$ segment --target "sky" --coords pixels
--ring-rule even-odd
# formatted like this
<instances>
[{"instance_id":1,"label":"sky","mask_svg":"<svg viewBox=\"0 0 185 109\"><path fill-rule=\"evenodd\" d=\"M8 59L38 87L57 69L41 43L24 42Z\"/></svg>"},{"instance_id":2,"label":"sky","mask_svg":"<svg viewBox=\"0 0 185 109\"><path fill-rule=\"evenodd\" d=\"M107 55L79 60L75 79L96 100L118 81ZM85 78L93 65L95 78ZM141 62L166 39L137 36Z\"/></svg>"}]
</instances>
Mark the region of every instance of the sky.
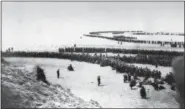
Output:
<instances>
[{"instance_id":1,"label":"sky","mask_svg":"<svg viewBox=\"0 0 185 109\"><path fill-rule=\"evenodd\" d=\"M89 44L96 43L89 40L87 41L82 41L83 34L87 34L93 31L110 31L137 30L141 30L151 32L165 31L166 32L184 32L184 2L2 2L2 49L4 50L12 46L18 49L26 48L30 48L34 46L48 46L55 45L59 46L68 44L81 43Z\"/></svg>"}]
</instances>

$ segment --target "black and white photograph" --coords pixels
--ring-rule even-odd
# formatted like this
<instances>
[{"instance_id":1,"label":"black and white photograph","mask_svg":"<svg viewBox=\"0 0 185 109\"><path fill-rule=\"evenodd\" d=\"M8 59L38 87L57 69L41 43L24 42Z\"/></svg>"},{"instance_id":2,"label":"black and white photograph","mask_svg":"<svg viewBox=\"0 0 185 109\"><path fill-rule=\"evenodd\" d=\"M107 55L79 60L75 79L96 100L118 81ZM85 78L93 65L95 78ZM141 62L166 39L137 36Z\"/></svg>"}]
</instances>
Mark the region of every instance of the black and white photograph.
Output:
<instances>
[{"instance_id":1,"label":"black and white photograph","mask_svg":"<svg viewBox=\"0 0 185 109\"><path fill-rule=\"evenodd\" d=\"M184 108L184 49L185 45L184 40L184 2L176 1L161 2L151 1L81 1L16 1L1 1L1 95L1 108Z\"/></svg>"}]
</instances>

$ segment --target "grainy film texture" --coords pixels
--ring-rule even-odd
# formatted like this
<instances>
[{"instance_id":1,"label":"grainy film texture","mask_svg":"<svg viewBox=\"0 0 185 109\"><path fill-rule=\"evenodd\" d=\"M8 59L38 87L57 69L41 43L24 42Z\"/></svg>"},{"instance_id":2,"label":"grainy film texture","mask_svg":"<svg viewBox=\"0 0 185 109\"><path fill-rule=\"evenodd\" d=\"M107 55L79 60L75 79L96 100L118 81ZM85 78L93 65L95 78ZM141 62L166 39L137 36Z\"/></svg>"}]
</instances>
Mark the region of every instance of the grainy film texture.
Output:
<instances>
[{"instance_id":1,"label":"grainy film texture","mask_svg":"<svg viewBox=\"0 0 185 109\"><path fill-rule=\"evenodd\" d=\"M2 70L1 75L2 107L15 108L177 108L184 107L184 2L2 2L2 55L1 62Z\"/></svg>"}]
</instances>

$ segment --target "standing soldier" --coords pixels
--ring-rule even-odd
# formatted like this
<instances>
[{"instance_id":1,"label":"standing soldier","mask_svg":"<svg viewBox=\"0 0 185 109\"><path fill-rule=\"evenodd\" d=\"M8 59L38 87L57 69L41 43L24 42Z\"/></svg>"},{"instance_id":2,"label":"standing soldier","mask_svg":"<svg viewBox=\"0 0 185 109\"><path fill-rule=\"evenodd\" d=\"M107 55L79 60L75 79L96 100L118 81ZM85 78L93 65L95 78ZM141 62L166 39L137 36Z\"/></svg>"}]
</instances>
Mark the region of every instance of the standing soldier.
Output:
<instances>
[{"instance_id":1,"label":"standing soldier","mask_svg":"<svg viewBox=\"0 0 185 109\"><path fill-rule=\"evenodd\" d=\"M131 79L131 76L129 72L128 76L128 80L130 83Z\"/></svg>"},{"instance_id":2,"label":"standing soldier","mask_svg":"<svg viewBox=\"0 0 185 109\"><path fill-rule=\"evenodd\" d=\"M136 82L133 78L130 83L130 87L132 90L132 86L133 88L136 84Z\"/></svg>"},{"instance_id":3,"label":"standing soldier","mask_svg":"<svg viewBox=\"0 0 185 109\"><path fill-rule=\"evenodd\" d=\"M146 90L143 85L140 90L140 94L142 98L142 99L146 99Z\"/></svg>"},{"instance_id":4,"label":"standing soldier","mask_svg":"<svg viewBox=\"0 0 185 109\"><path fill-rule=\"evenodd\" d=\"M100 76L97 77L98 85L99 87L101 83L101 79Z\"/></svg>"},{"instance_id":5,"label":"standing soldier","mask_svg":"<svg viewBox=\"0 0 185 109\"><path fill-rule=\"evenodd\" d=\"M124 76L124 83L126 83L127 79L127 75L126 74L122 76Z\"/></svg>"},{"instance_id":6,"label":"standing soldier","mask_svg":"<svg viewBox=\"0 0 185 109\"><path fill-rule=\"evenodd\" d=\"M60 73L58 68L57 73L57 78L59 78L60 77Z\"/></svg>"}]
</instances>

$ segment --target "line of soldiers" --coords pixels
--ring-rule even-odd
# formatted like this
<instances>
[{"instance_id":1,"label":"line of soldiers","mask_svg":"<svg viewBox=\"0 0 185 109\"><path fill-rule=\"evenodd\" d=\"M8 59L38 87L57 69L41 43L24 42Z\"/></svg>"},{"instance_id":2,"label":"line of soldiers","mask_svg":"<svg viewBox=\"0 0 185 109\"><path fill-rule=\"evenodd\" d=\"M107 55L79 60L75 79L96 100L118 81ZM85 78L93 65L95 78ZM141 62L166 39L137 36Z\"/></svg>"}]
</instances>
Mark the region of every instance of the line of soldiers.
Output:
<instances>
[{"instance_id":1,"label":"line of soldiers","mask_svg":"<svg viewBox=\"0 0 185 109\"><path fill-rule=\"evenodd\" d=\"M65 52L76 52L83 53L81 52L90 53L117 53L132 54L136 54L151 55L157 55L161 54L159 55L174 56L183 56L183 52L173 51L156 50L148 50L134 49L130 49L114 48L101 48L85 47L76 47L74 51L74 47L69 47L67 48L59 48L59 51L60 53Z\"/></svg>"},{"instance_id":2,"label":"line of soldiers","mask_svg":"<svg viewBox=\"0 0 185 109\"><path fill-rule=\"evenodd\" d=\"M91 63L102 64L102 66L110 66L118 72L121 73L130 73L132 75L136 75L142 77L152 77L161 78L161 72L157 70L151 70L147 68L137 67L137 66L125 64L124 61L119 60L105 57L103 56L91 56L87 54L68 54L64 53L48 52L15 52L6 54L3 53L2 55L5 56L17 56L22 57L20 56L27 57L47 57L58 58L74 60L78 61L82 61Z\"/></svg>"},{"instance_id":3,"label":"line of soldiers","mask_svg":"<svg viewBox=\"0 0 185 109\"><path fill-rule=\"evenodd\" d=\"M159 78L161 77L161 72L157 70L153 70L153 71L147 68L138 67L133 65L129 65L120 60L107 58L108 57L98 56L91 56L87 54L67 54L63 53L49 52L13 52L15 53L1 54L4 56L17 56L22 57L20 56L27 57L47 57L58 58L74 60L78 61L82 61L92 63L101 64L101 66L110 66L118 72L121 73L130 73L132 75L137 74L138 76L147 77L155 77L155 76Z\"/></svg>"},{"instance_id":4,"label":"line of soldiers","mask_svg":"<svg viewBox=\"0 0 185 109\"><path fill-rule=\"evenodd\" d=\"M45 57L50 57L54 58L55 57L57 58L68 59L87 62L93 63L102 64L102 66L110 66L118 72L123 73L131 73L131 75L137 74L139 76L144 76L142 77L150 76L152 77L157 76L159 79L161 76L161 72L157 70L153 70L153 71L147 68L143 68L132 65L128 65L124 63L124 61L113 59L108 58L101 56L91 56L87 54L64 54L58 53L42 52L30 52L32 53L24 52L18 52L20 53L10 54L10 56L24 56L29 57L27 56L36 57L42 57L47 56Z\"/></svg>"}]
</instances>

